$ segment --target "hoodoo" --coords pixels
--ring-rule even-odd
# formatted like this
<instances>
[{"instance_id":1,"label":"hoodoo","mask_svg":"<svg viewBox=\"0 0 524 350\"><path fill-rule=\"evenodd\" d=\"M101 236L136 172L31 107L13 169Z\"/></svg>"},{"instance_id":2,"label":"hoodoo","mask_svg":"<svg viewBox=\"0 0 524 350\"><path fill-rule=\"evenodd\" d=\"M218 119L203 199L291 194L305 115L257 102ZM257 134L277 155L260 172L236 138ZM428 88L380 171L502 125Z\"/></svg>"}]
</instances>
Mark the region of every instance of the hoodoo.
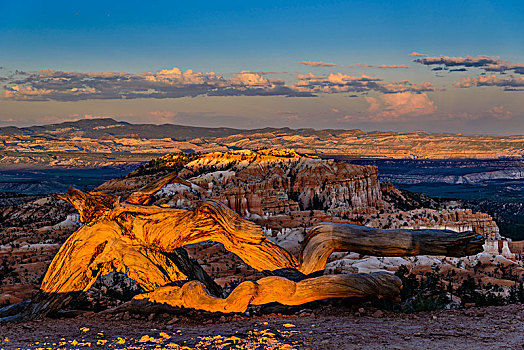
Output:
<instances>
[{"instance_id":1,"label":"hoodoo","mask_svg":"<svg viewBox=\"0 0 524 350\"><path fill-rule=\"evenodd\" d=\"M78 209L83 225L67 239L53 260L44 278L37 296L18 313L6 318L20 320L40 317L56 312L78 294L87 291L100 276L116 270L125 273L147 292L134 298L169 304L173 306L225 312L244 312L250 304L258 305L273 302L291 305L297 305L317 300L336 297L374 297L398 300L402 282L397 277L388 273L321 275L331 252L343 250L380 256L396 256L426 254L452 256L462 256L474 254L482 250L483 238L471 232L458 233L445 230L384 230L346 224L323 223L312 228L307 235L298 258L266 238L261 227L247 220L217 201L204 201L193 209L187 210L147 205L154 194L166 184L177 182L189 184L175 174L170 174L132 194L122 203L118 197L100 192L84 192L70 188L67 194L57 195ZM204 241L218 242L253 268L272 276L241 283L225 298L211 278L184 254L171 254L183 246ZM186 282L180 287L171 284L178 281Z\"/></svg>"}]
</instances>

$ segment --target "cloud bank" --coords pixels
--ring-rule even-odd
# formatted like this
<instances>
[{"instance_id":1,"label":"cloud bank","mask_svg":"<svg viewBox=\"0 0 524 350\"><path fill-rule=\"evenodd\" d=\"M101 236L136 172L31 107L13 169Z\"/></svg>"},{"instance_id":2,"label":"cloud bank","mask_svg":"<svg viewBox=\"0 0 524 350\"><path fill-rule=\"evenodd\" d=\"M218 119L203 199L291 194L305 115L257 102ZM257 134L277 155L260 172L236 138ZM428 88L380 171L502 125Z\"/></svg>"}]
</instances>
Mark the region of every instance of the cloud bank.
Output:
<instances>
[{"instance_id":1,"label":"cloud bank","mask_svg":"<svg viewBox=\"0 0 524 350\"><path fill-rule=\"evenodd\" d=\"M234 74L232 78L226 78L213 72L206 73L198 72L189 69L183 72L177 67L155 73L148 72L137 74L109 72L75 72L48 70L41 70L37 72L20 74L21 78L10 80L4 87L4 98L9 100L28 101L74 101L92 99L118 99L194 97L199 95L222 96L313 96L308 93L295 91L284 84L282 80L265 78L262 74L246 71Z\"/></svg>"},{"instance_id":2,"label":"cloud bank","mask_svg":"<svg viewBox=\"0 0 524 350\"><path fill-rule=\"evenodd\" d=\"M455 86L461 88L466 88L478 86L490 86L503 87L507 91L524 91L524 77L517 76L511 75L507 77L499 77L495 75L482 75L473 78L471 77L463 77L460 82L456 83Z\"/></svg>"},{"instance_id":3,"label":"cloud bank","mask_svg":"<svg viewBox=\"0 0 524 350\"><path fill-rule=\"evenodd\" d=\"M371 97L366 97L366 100L369 104L368 111L370 114L370 121L382 121L405 120L414 117L431 114L435 112L437 108L434 102L430 100L426 93L422 93L418 94L410 92L401 92L399 93L383 95L377 98Z\"/></svg>"},{"instance_id":4,"label":"cloud bank","mask_svg":"<svg viewBox=\"0 0 524 350\"><path fill-rule=\"evenodd\" d=\"M343 65L318 61L301 61L300 64L312 67L336 67L359 68L367 68L390 69L409 69L410 67L404 64L393 64L385 65L387 64L377 65L369 64L365 63L361 63L348 65Z\"/></svg>"},{"instance_id":5,"label":"cloud bank","mask_svg":"<svg viewBox=\"0 0 524 350\"><path fill-rule=\"evenodd\" d=\"M308 61L301 61L300 64L313 67L340 67L340 65L331 63L320 62Z\"/></svg>"},{"instance_id":6,"label":"cloud bank","mask_svg":"<svg viewBox=\"0 0 524 350\"><path fill-rule=\"evenodd\" d=\"M311 97L318 93L332 93L359 92L366 93L372 91L380 93L415 92L434 91L432 83L415 84L407 80L395 81L384 81L380 78L365 75L353 76L339 72L317 76L312 73L296 75L296 82L291 86L281 79L268 79L262 72L242 71L227 77L211 72L196 72L190 69L183 71L176 68L161 70L155 73L148 72L137 74L121 72L74 72L45 69L37 72L19 72L16 77L8 80L4 87L3 99L21 101L74 101L103 99L176 98L202 96L268 96ZM376 67L384 69L409 67L402 65L385 65Z\"/></svg>"},{"instance_id":7,"label":"cloud bank","mask_svg":"<svg viewBox=\"0 0 524 350\"><path fill-rule=\"evenodd\" d=\"M487 109L487 114L497 119L510 119L513 113L510 111L505 109L504 106L494 106L494 107L488 110Z\"/></svg>"},{"instance_id":8,"label":"cloud bank","mask_svg":"<svg viewBox=\"0 0 524 350\"><path fill-rule=\"evenodd\" d=\"M419 92L433 91L434 89L432 84L428 82L421 84L415 84L407 80L386 82L379 78L364 75L358 76L353 76L338 72L340 73L332 73L326 76L320 75L315 75L312 73L297 75L298 81L291 87L297 91L305 93L326 93L330 94L334 93L355 92L368 92L373 91L381 93L415 92Z\"/></svg>"},{"instance_id":9,"label":"cloud bank","mask_svg":"<svg viewBox=\"0 0 524 350\"><path fill-rule=\"evenodd\" d=\"M456 67L459 69L453 69L450 71L466 71L466 68L479 68L487 72L497 72L501 73L512 72L518 74L524 74L524 64L513 63L503 60L498 57L482 55L477 56L453 57L445 56L441 55L440 57L427 57L416 59L413 61L428 66L433 66L437 65L443 69L447 69L451 67Z\"/></svg>"}]
</instances>

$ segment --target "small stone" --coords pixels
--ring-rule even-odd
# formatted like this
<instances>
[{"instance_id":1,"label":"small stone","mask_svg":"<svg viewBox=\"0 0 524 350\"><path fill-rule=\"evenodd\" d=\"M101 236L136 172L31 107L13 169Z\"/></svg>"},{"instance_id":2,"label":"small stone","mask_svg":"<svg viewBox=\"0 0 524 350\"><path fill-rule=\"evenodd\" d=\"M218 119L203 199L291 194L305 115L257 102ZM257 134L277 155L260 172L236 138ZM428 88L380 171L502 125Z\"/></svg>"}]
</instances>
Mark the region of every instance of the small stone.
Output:
<instances>
[{"instance_id":1,"label":"small stone","mask_svg":"<svg viewBox=\"0 0 524 350\"><path fill-rule=\"evenodd\" d=\"M372 317L376 318L380 318L385 314L380 310L375 311L372 315Z\"/></svg>"},{"instance_id":2,"label":"small stone","mask_svg":"<svg viewBox=\"0 0 524 350\"><path fill-rule=\"evenodd\" d=\"M433 320L437 320L437 316L435 315L433 315L432 318Z\"/></svg>"},{"instance_id":3,"label":"small stone","mask_svg":"<svg viewBox=\"0 0 524 350\"><path fill-rule=\"evenodd\" d=\"M412 335L416 337L421 337L422 335L422 333L421 332L417 332Z\"/></svg>"},{"instance_id":4,"label":"small stone","mask_svg":"<svg viewBox=\"0 0 524 350\"><path fill-rule=\"evenodd\" d=\"M153 313L149 315L147 319L150 321L152 321L155 317L156 316L155 313Z\"/></svg>"},{"instance_id":5,"label":"small stone","mask_svg":"<svg viewBox=\"0 0 524 350\"><path fill-rule=\"evenodd\" d=\"M465 303L464 306L466 308L468 308L475 307L475 303Z\"/></svg>"},{"instance_id":6,"label":"small stone","mask_svg":"<svg viewBox=\"0 0 524 350\"><path fill-rule=\"evenodd\" d=\"M150 335L144 335L137 341L140 343L150 342L155 340L154 338L149 336Z\"/></svg>"},{"instance_id":7,"label":"small stone","mask_svg":"<svg viewBox=\"0 0 524 350\"><path fill-rule=\"evenodd\" d=\"M131 316L129 312L125 312L123 315L122 319L124 320L128 320L132 317Z\"/></svg>"},{"instance_id":8,"label":"small stone","mask_svg":"<svg viewBox=\"0 0 524 350\"><path fill-rule=\"evenodd\" d=\"M359 308L358 311L360 314L365 314L365 309L363 308Z\"/></svg>"},{"instance_id":9,"label":"small stone","mask_svg":"<svg viewBox=\"0 0 524 350\"><path fill-rule=\"evenodd\" d=\"M179 318L175 316L176 317L174 317L166 323L169 325L171 325L178 322L179 320Z\"/></svg>"},{"instance_id":10,"label":"small stone","mask_svg":"<svg viewBox=\"0 0 524 350\"><path fill-rule=\"evenodd\" d=\"M167 339L171 338L168 334L164 332L160 332L159 334L162 338Z\"/></svg>"}]
</instances>

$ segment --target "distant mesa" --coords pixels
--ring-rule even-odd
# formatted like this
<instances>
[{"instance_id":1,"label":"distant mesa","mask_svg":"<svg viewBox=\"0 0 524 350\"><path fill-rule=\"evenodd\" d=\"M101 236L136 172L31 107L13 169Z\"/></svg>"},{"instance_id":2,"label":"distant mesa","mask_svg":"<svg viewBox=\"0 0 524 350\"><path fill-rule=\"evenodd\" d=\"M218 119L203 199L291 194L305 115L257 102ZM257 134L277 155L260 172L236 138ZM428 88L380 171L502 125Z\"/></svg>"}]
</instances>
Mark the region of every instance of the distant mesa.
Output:
<instances>
[{"instance_id":1,"label":"distant mesa","mask_svg":"<svg viewBox=\"0 0 524 350\"><path fill-rule=\"evenodd\" d=\"M352 158L438 159L490 159L514 157L519 158L524 157L524 135L504 136L451 134L447 133L430 133L423 131L406 132L349 130L335 129L317 130L309 128L300 129L280 128L265 128L245 130L230 128L209 128L166 124L162 125L146 124L134 124L106 118L84 120L41 126L19 128L7 127L0 128L0 165L5 166L26 164L62 166L66 167L75 164L98 166L111 163L101 154L129 154L128 159L120 159L119 163L136 163L144 160L137 160L138 155L150 154L154 156L172 152L208 152L219 151L224 152L243 149L278 148L292 148L303 154L309 154L324 157L338 156ZM84 155L93 154L89 158Z\"/></svg>"}]
</instances>

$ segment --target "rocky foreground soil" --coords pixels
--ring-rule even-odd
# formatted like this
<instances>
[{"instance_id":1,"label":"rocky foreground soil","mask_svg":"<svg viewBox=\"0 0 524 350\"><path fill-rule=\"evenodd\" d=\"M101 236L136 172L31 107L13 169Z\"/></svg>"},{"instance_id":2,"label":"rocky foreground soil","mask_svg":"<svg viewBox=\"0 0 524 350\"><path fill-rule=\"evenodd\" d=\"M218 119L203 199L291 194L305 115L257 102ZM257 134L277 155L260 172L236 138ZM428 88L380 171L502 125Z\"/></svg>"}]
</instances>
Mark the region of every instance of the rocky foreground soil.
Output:
<instances>
[{"instance_id":1,"label":"rocky foreground soil","mask_svg":"<svg viewBox=\"0 0 524 350\"><path fill-rule=\"evenodd\" d=\"M212 316L195 313L186 316L161 314L139 319L127 316L122 319L97 314L85 315L70 319L46 319L23 323L0 324L1 349L80 349L85 348L110 349L441 349L524 349L524 305L516 305L416 313L412 314L395 314L357 305L349 306L330 306L296 315L272 314L252 317L242 316Z\"/></svg>"}]
</instances>

